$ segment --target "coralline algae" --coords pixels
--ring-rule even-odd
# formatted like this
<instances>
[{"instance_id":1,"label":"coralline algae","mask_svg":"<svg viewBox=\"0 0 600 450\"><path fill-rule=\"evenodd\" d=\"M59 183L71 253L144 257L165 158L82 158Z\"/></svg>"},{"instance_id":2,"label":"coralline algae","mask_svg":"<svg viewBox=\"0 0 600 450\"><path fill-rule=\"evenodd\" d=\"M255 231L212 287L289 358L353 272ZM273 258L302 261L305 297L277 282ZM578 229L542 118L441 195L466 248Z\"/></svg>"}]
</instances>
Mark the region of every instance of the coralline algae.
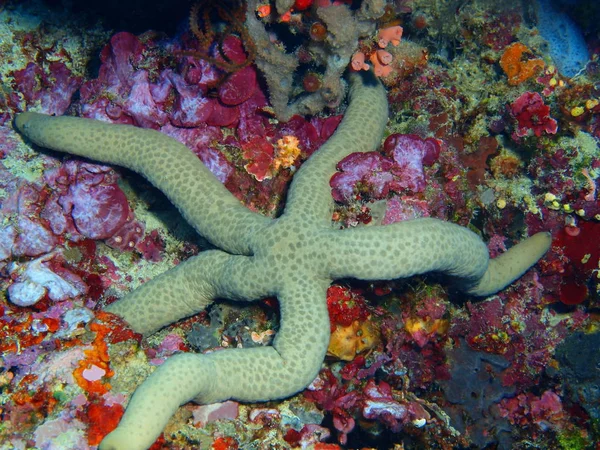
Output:
<instances>
[{"instance_id":1,"label":"coralline algae","mask_svg":"<svg viewBox=\"0 0 600 450\"><path fill-rule=\"evenodd\" d=\"M560 73L565 76L572 77L576 75L580 70L584 68L589 58L589 55L585 41L581 31L575 23L565 14L557 10L553 5L551 0L537 0L534 2L537 19L537 26L541 35L549 44L549 52Z\"/></svg>"}]
</instances>

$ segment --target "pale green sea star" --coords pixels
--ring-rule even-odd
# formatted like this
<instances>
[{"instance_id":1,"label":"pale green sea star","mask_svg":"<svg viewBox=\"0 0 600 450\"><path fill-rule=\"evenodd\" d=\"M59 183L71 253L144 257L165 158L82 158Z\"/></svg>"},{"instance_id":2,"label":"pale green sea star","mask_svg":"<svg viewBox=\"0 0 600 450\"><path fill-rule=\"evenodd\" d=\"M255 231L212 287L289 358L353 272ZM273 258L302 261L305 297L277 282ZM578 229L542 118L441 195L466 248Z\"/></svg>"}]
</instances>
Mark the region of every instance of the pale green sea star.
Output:
<instances>
[{"instance_id":1,"label":"pale green sea star","mask_svg":"<svg viewBox=\"0 0 600 450\"><path fill-rule=\"evenodd\" d=\"M406 277L432 271L440 271L457 278L468 293L486 295L500 290L520 276L548 250L551 241L548 233L539 233L514 247L498 258L490 261L486 247L476 234L455 224L427 218L386 225L340 230L332 228L333 203L329 182L338 161L353 152L371 151L379 145L388 116L386 92L380 83L369 76L353 74L352 78L351 99L343 120L334 135L296 173L290 188L284 214L272 220L247 210L185 146L155 131L71 117L52 117L34 113L19 114L15 120L16 129L40 146L127 167L142 174L167 195L199 233L221 250L205 251L142 286L107 308L125 319L137 333L149 334L177 320L200 312L217 297L248 301L276 295L280 302L281 324L272 346L246 349L230 349L207 354L179 354L168 359L136 390L118 427L101 442L100 449L145 449L153 443L179 406L192 400L207 404L231 398L243 401L266 401L290 396L306 387L317 376L328 346L330 329L325 293L332 280L342 278L385 280Z\"/></svg>"}]
</instances>

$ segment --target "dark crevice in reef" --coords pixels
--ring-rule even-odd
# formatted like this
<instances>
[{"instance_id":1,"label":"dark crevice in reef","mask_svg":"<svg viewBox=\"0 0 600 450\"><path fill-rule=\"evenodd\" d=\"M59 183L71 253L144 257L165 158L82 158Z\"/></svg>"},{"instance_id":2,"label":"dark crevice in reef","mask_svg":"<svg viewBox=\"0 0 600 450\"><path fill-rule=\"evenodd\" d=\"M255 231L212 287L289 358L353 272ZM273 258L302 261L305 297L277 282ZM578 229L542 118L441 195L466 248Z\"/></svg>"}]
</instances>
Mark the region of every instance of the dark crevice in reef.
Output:
<instances>
[{"instance_id":1,"label":"dark crevice in reef","mask_svg":"<svg viewBox=\"0 0 600 450\"><path fill-rule=\"evenodd\" d=\"M105 27L118 31L126 30L135 34L139 34L151 30L162 32L172 36L176 33L187 17L194 0L171 0L167 1L159 0L96 0L78 1L56 0L43 0L48 7L69 11L77 15L82 15L93 21L100 20Z\"/></svg>"}]
</instances>

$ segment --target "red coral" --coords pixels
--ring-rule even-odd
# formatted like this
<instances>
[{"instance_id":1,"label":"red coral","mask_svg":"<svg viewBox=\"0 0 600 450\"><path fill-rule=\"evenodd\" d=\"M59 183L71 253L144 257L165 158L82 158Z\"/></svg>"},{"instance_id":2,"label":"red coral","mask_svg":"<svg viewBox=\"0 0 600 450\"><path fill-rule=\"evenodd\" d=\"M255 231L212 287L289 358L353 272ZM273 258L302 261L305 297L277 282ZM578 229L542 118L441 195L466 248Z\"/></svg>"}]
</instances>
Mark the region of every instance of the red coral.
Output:
<instances>
[{"instance_id":1,"label":"red coral","mask_svg":"<svg viewBox=\"0 0 600 450\"><path fill-rule=\"evenodd\" d=\"M90 403L80 414L80 418L83 422L88 424L87 436L89 445L94 446L99 444L106 435L115 429L124 413L124 407L116 403L109 406L100 398Z\"/></svg>"},{"instance_id":2,"label":"red coral","mask_svg":"<svg viewBox=\"0 0 600 450\"><path fill-rule=\"evenodd\" d=\"M336 325L347 327L351 325L355 320L364 321L369 315L364 298L357 292L344 287L334 285L330 287L327 292L327 302L332 331L334 330Z\"/></svg>"},{"instance_id":3,"label":"red coral","mask_svg":"<svg viewBox=\"0 0 600 450\"><path fill-rule=\"evenodd\" d=\"M251 97L258 86L256 70L253 66L248 66L238 71L237 71L230 76L220 85L218 93L219 99L224 105L233 106L238 105L246 101Z\"/></svg>"},{"instance_id":4,"label":"red coral","mask_svg":"<svg viewBox=\"0 0 600 450\"><path fill-rule=\"evenodd\" d=\"M219 437L215 439L212 445L212 450L237 450L239 447L237 442L234 438L230 437Z\"/></svg>"},{"instance_id":5,"label":"red coral","mask_svg":"<svg viewBox=\"0 0 600 450\"><path fill-rule=\"evenodd\" d=\"M106 239L106 244L113 248L119 249L125 251L130 251L136 248L141 242L144 235L145 228L144 224L135 219L131 211L124 224L116 230L110 238Z\"/></svg>"},{"instance_id":6,"label":"red coral","mask_svg":"<svg viewBox=\"0 0 600 450\"><path fill-rule=\"evenodd\" d=\"M546 430L549 425L561 427L565 425L565 414L560 397L554 392L547 390L539 398L531 393L522 393L515 397L502 400L499 405L499 409L502 417L506 417L511 423L521 427L533 424L537 424L541 430Z\"/></svg>"},{"instance_id":7,"label":"red coral","mask_svg":"<svg viewBox=\"0 0 600 450\"><path fill-rule=\"evenodd\" d=\"M136 250L142 253L143 258L149 261L154 262L160 262L163 258L162 254L165 249L165 243L163 239L158 232L158 230L153 230L148 234L146 235L142 241L137 243Z\"/></svg>"},{"instance_id":8,"label":"red coral","mask_svg":"<svg viewBox=\"0 0 600 450\"><path fill-rule=\"evenodd\" d=\"M134 332L124 320L119 316L106 312L97 312L97 318L107 325L105 339L111 344L115 344L129 340L135 340L139 344L142 339L142 335Z\"/></svg>"},{"instance_id":9,"label":"red coral","mask_svg":"<svg viewBox=\"0 0 600 450\"><path fill-rule=\"evenodd\" d=\"M518 137L531 136L532 132L536 137L540 137L543 133L550 134L555 134L557 131L557 121L550 117L550 107L544 104L542 97L536 92L525 92L510 105L512 114L518 122L518 127L514 134Z\"/></svg>"},{"instance_id":10,"label":"red coral","mask_svg":"<svg viewBox=\"0 0 600 450\"><path fill-rule=\"evenodd\" d=\"M316 403L326 411L331 412L333 416L333 425L339 433L338 439L341 444L345 444L347 440L347 434L351 432L355 426L355 421L352 415L359 399L361 395L356 391L347 392L346 386L341 385L337 379L330 370L323 370L319 375L304 392L305 397Z\"/></svg>"},{"instance_id":11,"label":"red coral","mask_svg":"<svg viewBox=\"0 0 600 450\"><path fill-rule=\"evenodd\" d=\"M302 150L302 154L305 159L321 146L324 140L321 137L318 130L318 124L308 121L302 117L295 114L290 120L277 130L274 141L276 141L284 136L295 136L299 141L298 147Z\"/></svg>"},{"instance_id":12,"label":"red coral","mask_svg":"<svg viewBox=\"0 0 600 450\"><path fill-rule=\"evenodd\" d=\"M258 136L246 143L242 143L243 155L249 162L244 166L249 173L255 177L258 182L272 177L271 166L274 155L274 150L273 146L269 141L262 137Z\"/></svg>"}]
</instances>

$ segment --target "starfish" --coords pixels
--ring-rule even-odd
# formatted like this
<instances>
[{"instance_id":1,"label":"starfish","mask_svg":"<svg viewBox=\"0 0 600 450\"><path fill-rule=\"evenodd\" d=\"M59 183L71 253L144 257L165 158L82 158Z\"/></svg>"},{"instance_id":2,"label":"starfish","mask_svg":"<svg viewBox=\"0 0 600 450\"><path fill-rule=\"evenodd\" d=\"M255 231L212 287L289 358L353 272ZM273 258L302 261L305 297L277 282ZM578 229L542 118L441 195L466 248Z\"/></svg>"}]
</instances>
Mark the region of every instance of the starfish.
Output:
<instances>
[{"instance_id":1,"label":"starfish","mask_svg":"<svg viewBox=\"0 0 600 450\"><path fill-rule=\"evenodd\" d=\"M181 353L170 358L137 388L118 427L103 439L100 450L141 449L150 447L180 405L193 400L204 404L232 399L249 402L286 398L305 388L318 374L331 337L325 291L334 279L390 280L438 270L456 278L467 293L483 296L499 291L526 272L550 247L550 234L539 232L491 261L486 246L478 236L466 228L440 220L423 218L382 226L333 229L331 219L334 204L329 183L337 162L351 153L371 151L379 146L388 117L386 90L370 73L351 74L350 103L335 134L297 171L291 183L283 215L273 220L247 210L185 146L156 131L72 117L54 117L28 112L17 115L14 126L36 145L130 168L138 172L163 191L191 225L220 250L207 250L148 282L106 308L125 319L135 331L148 335L175 321L200 312L217 298L250 301L276 295L280 305L280 326L272 346L244 349L229 349L208 354Z\"/></svg>"}]
</instances>

